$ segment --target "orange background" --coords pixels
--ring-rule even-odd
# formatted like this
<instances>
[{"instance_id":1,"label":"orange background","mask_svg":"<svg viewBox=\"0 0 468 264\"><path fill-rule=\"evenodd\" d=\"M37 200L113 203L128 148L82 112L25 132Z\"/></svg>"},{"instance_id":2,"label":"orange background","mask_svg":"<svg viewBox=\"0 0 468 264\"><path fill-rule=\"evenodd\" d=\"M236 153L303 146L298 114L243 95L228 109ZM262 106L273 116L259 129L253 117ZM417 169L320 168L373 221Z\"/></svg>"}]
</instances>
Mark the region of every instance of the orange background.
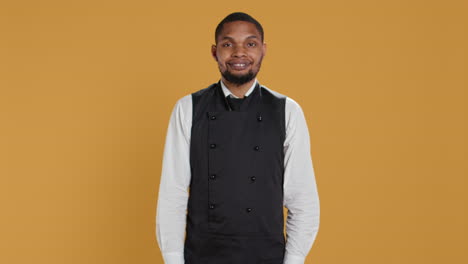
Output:
<instances>
[{"instance_id":1,"label":"orange background","mask_svg":"<svg viewBox=\"0 0 468 264\"><path fill-rule=\"evenodd\" d=\"M307 260L309 264L363 264L468 263L467 170L467 117L468 5L466 1L427 1L419 0L375 1L241 1L232 2L212 1L56 1L2 1L0 12L0 263L81 263L163 263L155 237L155 213L165 135L171 110L177 99L219 80L219 72L209 53L217 23L232 11L245 11L263 23L268 50L258 79L261 83L296 100L303 108L310 129L312 155L321 203L321 221L319 233Z\"/></svg>"}]
</instances>

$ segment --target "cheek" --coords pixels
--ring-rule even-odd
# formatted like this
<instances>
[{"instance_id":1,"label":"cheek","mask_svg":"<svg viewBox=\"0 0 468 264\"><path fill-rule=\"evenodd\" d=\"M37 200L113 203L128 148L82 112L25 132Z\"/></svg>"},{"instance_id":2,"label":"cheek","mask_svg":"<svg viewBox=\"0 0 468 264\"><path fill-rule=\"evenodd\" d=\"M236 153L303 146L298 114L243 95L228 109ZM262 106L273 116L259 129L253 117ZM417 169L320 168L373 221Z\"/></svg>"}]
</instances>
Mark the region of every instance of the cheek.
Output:
<instances>
[{"instance_id":1,"label":"cheek","mask_svg":"<svg viewBox=\"0 0 468 264\"><path fill-rule=\"evenodd\" d=\"M227 52L225 50L219 49L216 53L219 60L224 60L227 56Z\"/></svg>"},{"instance_id":2,"label":"cheek","mask_svg":"<svg viewBox=\"0 0 468 264\"><path fill-rule=\"evenodd\" d=\"M224 61L222 57L221 59L218 55L217 62L220 66L221 66L225 64L225 59Z\"/></svg>"},{"instance_id":3,"label":"cheek","mask_svg":"<svg viewBox=\"0 0 468 264\"><path fill-rule=\"evenodd\" d=\"M222 67L227 67L226 62L227 64L227 60L224 58L222 58L218 57L218 64Z\"/></svg>"},{"instance_id":4,"label":"cheek","mask_svg":"<svg viewBox=\"0 0 468 264\"><path fill-rule=\"evenodd\" d=\"M217 62L218 66L220 69L224 69L226 68L225 61L221 59L218 57Z\"/></svg>"},{"instance_id":5,"label":"cheek","mask_svg":"<svg viewBox=\"0 0 468 264\"><path fill-rule=\"evenodd\" d=\"M256 61L257 61L261 60L263 56L262 52L258 51L252 51L249 55L250 57Z\"/></svg>"}]
</instances>

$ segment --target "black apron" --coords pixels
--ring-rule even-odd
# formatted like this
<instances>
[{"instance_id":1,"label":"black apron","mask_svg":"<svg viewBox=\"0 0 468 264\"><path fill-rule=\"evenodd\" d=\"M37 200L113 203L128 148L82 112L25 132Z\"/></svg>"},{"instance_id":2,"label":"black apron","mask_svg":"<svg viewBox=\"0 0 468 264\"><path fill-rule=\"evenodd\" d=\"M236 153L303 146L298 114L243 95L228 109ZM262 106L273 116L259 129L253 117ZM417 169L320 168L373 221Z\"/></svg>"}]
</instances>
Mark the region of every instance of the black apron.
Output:
<instances>
[{"instance_id":1,"label":"black apron","mask_svg":"<svg viewBox=\"0 0 468 264\"><path fill-rule=\"evenodd\" d=\"M192 94L193 109L190 151L191 177L187 213L186 237L184 247L185 264L283 264L285 249L283 207L283 190L284 158L283 145L285 137L285 128L284 113L286 96L264 88L257 83L251 94L243 100L239 107L239 111L232 111L219 82Z\"/></svg>"}]
</instances>

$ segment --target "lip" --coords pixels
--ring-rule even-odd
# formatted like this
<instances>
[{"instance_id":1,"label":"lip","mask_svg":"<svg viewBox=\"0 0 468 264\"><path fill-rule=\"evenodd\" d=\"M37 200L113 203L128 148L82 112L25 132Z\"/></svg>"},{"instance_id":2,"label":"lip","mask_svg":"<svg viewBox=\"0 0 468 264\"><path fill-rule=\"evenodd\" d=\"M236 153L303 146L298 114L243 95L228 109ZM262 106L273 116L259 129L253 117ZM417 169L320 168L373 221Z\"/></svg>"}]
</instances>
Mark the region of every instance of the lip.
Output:
<instances>
[{"instance_id":1,"label":"lip","mask_svg":"<svg viewBox=\"0 0 468 264\"><path fill-rule=\"evenodd\" d=\"M231 62L227 63L229 67L233 69L234 70L241 71L247 69L250 65L251 64L250 62L242 61L234 61L236 62Z\"/></svg>"}]
</instances>

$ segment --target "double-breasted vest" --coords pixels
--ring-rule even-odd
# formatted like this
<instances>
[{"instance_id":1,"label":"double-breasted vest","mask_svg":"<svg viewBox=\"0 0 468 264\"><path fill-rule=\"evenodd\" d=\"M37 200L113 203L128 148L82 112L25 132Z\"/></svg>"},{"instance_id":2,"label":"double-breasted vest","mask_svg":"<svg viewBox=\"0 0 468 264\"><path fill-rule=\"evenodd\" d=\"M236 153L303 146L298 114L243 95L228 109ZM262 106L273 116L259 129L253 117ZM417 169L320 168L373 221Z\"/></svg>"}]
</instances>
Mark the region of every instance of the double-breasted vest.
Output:
<instances>
[{"instance_id":1,"label":"double-breasted vest","mask_svg":"<svg viewBox=\"0 0 468 264\"><path fill-rule=\"evenodd\" d=\"M193 109L190 150L191 177L187 213L186 238L184 248L185 264L283 264L285 249L283 206L283 191L284 157L283 146L285 138L285 96L264 87L257 83L251 94L244 99L238 111L231 111L219 82L192 94Z\"/></svg>"}]
</instances>

